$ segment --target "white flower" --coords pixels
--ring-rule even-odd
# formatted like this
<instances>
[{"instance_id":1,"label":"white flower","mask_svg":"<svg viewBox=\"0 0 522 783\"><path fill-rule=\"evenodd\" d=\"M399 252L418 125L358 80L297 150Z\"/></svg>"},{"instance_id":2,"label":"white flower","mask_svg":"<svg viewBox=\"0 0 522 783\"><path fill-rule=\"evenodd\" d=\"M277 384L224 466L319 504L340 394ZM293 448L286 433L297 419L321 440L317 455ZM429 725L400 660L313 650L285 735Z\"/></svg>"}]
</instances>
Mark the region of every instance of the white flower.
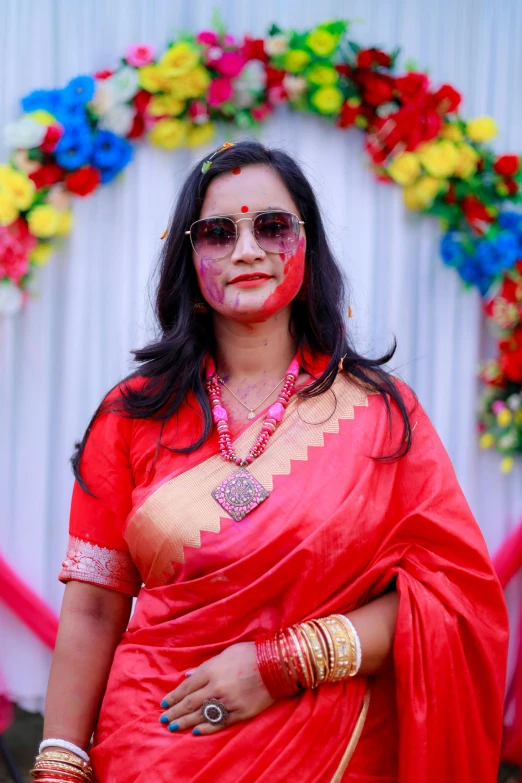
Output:
<instances>
[{"instance_id":1,"label":"white flower","mask_svg":"<svg viewBox=\"0 0 522 783\"><path fill-rule=\"evenodd\" d=\"M119 136L126 137L132 127L134 119L135 111L133 107L123 103L117 103L105 114L100 118L99 127L112 132Z\"/></svg>"},{"instance_id":2,"label":"white flower","mask_svg":"<svg viewBox=\"0 0 522 783\"><path fill-rule=\"evenodd\" d=\"M512 411L516 411L520 408L521 404L521 398L518 394L513 394L508 397L506 401L507 405Z\"/></svg>"},{"instance_id":3,"label":"white flower","mask_svg":"<svg viewBox=\"0 0 522 783\"><path fill-rule=\"evenodd\" d=\"M23 294L20 288L9 282L7 283L0 283L0 315L7 316L11 316L17 313L22 308L23 302Z\"/></svg>"},{"instance_id":4,"label":"white flower","mask_svg":"<svg viewBox=\"0 0 522 783\"><path fill-rule=\"evenodd\" d=\"M284 34L278 34L267 38L264 43L264 50L267 55L271 56L284 54L288 49L289 44L288 37Z\"/></svg>"},{"instance_id":5,"label":"white flower","mask_svg":"<svg viewBox=\"0 0 522 783\"><path fill-rule=\"evenodd\" d=\"M95 93L90 105L98 117L105 115L114 105L116 101L116 97L114 89L110 79L96 81Z\"/></svg>"},{"instance_id":6,"label":"white flower","mask_svg":"<svg viewBox=\"0 0 522 783\"><path fill-rule=\"evenodd\" d=\"M139 77L138 70L129 66L124 66L109 78L116 97L116 101L120 103L126 102L132 99L140 89L139 82Z\"/></svg>"},{"instance_id":7,"label":"white flower","mask_svg":"<svg viewBox=\"0 0 522 783\"><path fill-rule=\"evenodd\" d=\"M7 125L4 130L4 137L6 145L11 148L19 148L28 149L38 147L43 141L47 132L47 127L29 116L24 115L17 120Z\"/></svg>"},{"instance_id":8,"label":"white flower","mask_svg":"<svg viewBox=\"0 0 522 783\"><path fill-rule=\"evenodd\" d=\"M256 102L257 96L265 87L266 83L266 73L264 65L260 60L250 60L243 68L240 74L234 82L234 99L241 108L248 108Z\"/></svg>"},{"instance_id":9,"label":"white flower","mask_svg":"<svg viewBox=\"0 0 522 783\"><path fill-rule=\"evenodd\" d=\"M286 74L283 80L283 86L291 100L296 100L308 89L308 83L303 77L290 74Z\"/></svg>"}]
</instances>

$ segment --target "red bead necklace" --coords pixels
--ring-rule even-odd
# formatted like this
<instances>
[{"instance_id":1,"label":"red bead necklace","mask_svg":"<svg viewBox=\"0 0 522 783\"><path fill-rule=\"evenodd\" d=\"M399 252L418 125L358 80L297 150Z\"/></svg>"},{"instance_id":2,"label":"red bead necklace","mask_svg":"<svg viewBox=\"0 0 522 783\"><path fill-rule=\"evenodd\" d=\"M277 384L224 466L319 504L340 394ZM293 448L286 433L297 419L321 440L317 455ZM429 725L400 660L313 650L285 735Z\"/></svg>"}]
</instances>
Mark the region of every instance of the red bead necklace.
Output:
<instances>
[{"instance_id":1,"label":"red bead necklace","mask_svg":"<svg viewBox=\"0 0 522 783\"><path fill-rule=\"evenodd\" d=\"M214 361L210 359L207 365L206 385L212 409L212 413L219 435L219 447L222 455L228 462L234 462L240 469L218 486L211 494L217 501L237 522L270 496L268 493L246 468L265 451L270 438L283 418L286 407L295 390L295 385L299 372L299 362L296 356L292 361L286 373L285 380L276 402L270 406L265 416L260 434L246 456L242 458L237 455L233 447L228 421L228 415L222 403L220 386Z\"/></svg>"}]
</instances>

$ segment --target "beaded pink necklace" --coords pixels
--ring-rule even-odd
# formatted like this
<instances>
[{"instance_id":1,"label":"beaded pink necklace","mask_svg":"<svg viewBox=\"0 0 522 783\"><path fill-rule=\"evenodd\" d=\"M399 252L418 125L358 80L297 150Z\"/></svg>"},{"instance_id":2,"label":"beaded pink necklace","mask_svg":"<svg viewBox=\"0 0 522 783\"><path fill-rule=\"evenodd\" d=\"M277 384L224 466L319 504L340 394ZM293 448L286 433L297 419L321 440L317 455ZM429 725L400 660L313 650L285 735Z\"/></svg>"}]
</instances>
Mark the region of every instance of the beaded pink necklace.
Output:
<instances>
[{"instance_id":1,"label":"beaded pink necklace","mask_svg":"<svg viewBox=\"0 0 522 783\"><path fill-rule=\"evenodd\" d=\"M212 409L212 413L219 435L219 447L223 458L230 462L235 462L239 469L220 484L212 493L217 502L238 522L262 502L268 498L270 493L257 481L246 468L265 451L270 437L275 431L278 424L282 421L286 407L295 390L295 383L299 373L299 362L296 356L292 361L286 373L285 380L276 402L270 406L264 419L261 431L254 444L244 458L239 457L233 448L227 413L222 403L220 386L214 361L210 359L207 364L206 385Z\"/></svg>"}]
</instances>

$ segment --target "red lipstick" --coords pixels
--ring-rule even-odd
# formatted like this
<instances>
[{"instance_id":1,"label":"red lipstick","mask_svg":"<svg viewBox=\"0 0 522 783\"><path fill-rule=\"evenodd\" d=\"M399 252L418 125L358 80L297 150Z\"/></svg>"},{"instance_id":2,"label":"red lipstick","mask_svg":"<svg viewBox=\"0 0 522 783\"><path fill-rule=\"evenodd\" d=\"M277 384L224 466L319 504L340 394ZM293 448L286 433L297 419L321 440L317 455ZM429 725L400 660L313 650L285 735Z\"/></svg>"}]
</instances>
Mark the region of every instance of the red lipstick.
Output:
<instances>
[{"instance_id":1,"label":"red lipstick","mask_svg":"<svg viewBox=\"0 0 522 783\"><path fill-rule=\"evenodd\" d=\"M228 285L236 285L242 288L251 288L258 287L271 278L271 276L264 273L252 273L246 274L239 275L231 280Z\"/></svg>"}]
</instances>

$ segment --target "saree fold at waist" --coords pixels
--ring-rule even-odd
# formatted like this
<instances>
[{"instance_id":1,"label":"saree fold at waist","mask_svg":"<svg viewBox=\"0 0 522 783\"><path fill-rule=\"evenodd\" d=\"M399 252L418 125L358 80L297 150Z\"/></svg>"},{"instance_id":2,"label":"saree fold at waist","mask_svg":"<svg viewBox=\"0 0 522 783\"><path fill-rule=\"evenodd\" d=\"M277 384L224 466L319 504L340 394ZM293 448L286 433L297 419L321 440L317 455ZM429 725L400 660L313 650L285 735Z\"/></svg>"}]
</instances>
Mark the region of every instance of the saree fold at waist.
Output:
<instances>
[{"instance_id":1,"label":"saree fold at waist","mask_svg":"<svg viewBox=\"0 0 522 783\"><path fill-rule=\"evenodd\" d=\"M397 702L390 705L390 715L397 709L406 731L400 741L416 747L409 753L413 773L404 773L401 782L436 780L427 773L439 765L430 731L442 742L446 732L428 702L440 681L445 699L459 701L456 667L474 666L491 675L483 695L493 705L501 704L505 625L501 595L481 537L430 422L420 408L413 413L414 441L409 455L395 463L373 459L394 450L402 429L393 410L391 428L382 399L339 375L331 391L309 400L293 400L269 447L248 469L270 496L240 521L235 521L216 501L211 492L238 468L223 461L212 439L191 456L191 462L165 474L155 485L138 490L125 529L125 541L144 582L129 627L117 649L99 719L91 758L98 783L220 782L289 781L324 783L350 779L350 763L368 710L369 690L364 676L325 686L276 703L252 720L232 726L209 737L195 737L189 732L172 735L159 723L161 699L184 679L185 673L235 643L254 640L259 634L336 612L349 612L396 585L400 598L396 648ZM494 707L487 727L478 716L471 730L484 737L488 750L479 762L491 764L495 744ZM260 419L246 428L235 443L238 453L245 453L259 432ZM445 646L444 661L438 671L430 671L426 656ZM480 599L479 613L464 593L472 583ZM462 638L452 628L468 626ZM364 775L364 764L359 759L357 772Z\"/></svg>"}]
</instances>

